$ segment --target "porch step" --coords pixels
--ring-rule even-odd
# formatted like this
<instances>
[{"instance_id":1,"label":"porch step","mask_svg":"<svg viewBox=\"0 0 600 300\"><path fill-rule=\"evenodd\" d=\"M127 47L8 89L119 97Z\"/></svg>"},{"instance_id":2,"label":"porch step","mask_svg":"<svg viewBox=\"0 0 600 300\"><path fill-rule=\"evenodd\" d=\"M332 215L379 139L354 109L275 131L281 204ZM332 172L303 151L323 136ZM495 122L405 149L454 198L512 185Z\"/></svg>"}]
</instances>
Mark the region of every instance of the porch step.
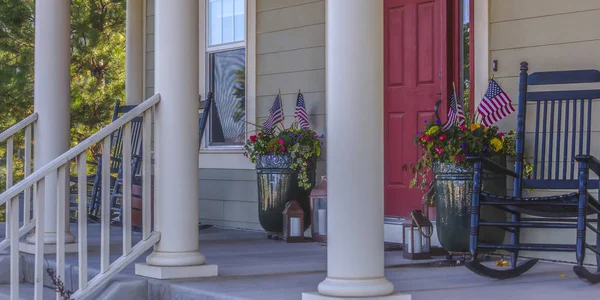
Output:
<instances>
[{"instance_id":1,"label":"porch step","mask_svg":"<svg viewBox=\"0 0 600 300\"><path fill-rule=\"evenodd\" d=\"M118 300L123 299L123 295L127 295L127 300L140 300L149 299L148 294L148 282L146 278L141 277L130 274L120 274L111 279L109 283L90 297L89 299ZM77 257L74 253L66 255L65 270L65 288L69 290L74 291L78 286L78 270ZM24 273L23 281L21 285L27 284L32 286L34 270L34 255L22 254L21 267ZM88 278L90 279L99 273L99 263L88 266ZM55 259L54 256L47 256L45 262L45 269L49 268L56 269ZM45 287L53 291L53 286L49 276L45 273L44 280ZM33 299L33 290L30 298L23 299ZM9 290L6 295L10 295ZM0 297L0 300L5 299Z\"/></svg>"},{"instance_id":2,"label":"porch step","mask_svg":"<svg viewBox=\"0 0 600 300\"><path fill-rule=\"evenodd\" d=\"M29 283L23 283L23 281L20 285L19 294L19 298L25 300L29 300L34 299L34 285ZM0 284L0 300L10 300L10 284ZM51 300L56 299L56 293L54 289L46 287L44 287L43 294L43 299Z\"/></svg>"}]
</instances>

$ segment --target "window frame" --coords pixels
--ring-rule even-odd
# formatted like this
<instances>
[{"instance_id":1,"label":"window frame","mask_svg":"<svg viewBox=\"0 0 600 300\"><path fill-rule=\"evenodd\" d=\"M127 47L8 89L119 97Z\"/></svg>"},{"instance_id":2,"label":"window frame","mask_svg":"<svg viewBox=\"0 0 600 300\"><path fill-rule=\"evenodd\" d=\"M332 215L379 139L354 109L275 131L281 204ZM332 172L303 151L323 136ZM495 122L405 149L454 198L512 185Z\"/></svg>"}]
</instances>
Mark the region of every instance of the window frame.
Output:
<instances>
[{"instance_id":1,"label":"window frame","mask_svg":"<svg viewBox=\"0 0 600 300\"><path fill-rule=\"evenodd\" d=\"M470 60L469 73L470 80L469 84L470 94L470 99L463 99L469 101L471 115L474 111L475 103L475 38L474 13L474 0L453 0L453 16L451 20L452 35L454 43L452 46L452 69L453 67L452 79L455 83L459 83L456 88L459 98L461 98L463 93L463 84L461 80L463 77L463 70L461 58L463 53L462 34L463 8L463 1L469 1L469 55ZM452 88L451 81L449 87Z\"/></svg>"},{"instance_id":2,"label":"window frame","mask_svg":"<svg viewBox=\"0 0 600 300\"><path fill-rule=\"evenodd\" d=\"M212 62L211 55L215 53L241 49L245 49L246 85L245 97L246 101L245 110L246 123L253 120L249 120L249 109L248 75L249 77L248 62L249 56L248 49L249 27L249 2L254 0L244 0L244 41L237 41L210 46L209 43L210 35L209 20L210 8L209 10L210 0L204 0L204 24L200 25L204 27L203 49L204 55L200 55L204 62L204 81L203 83L206 96L210 92L212 85ZM211 144L210 140L211 138L212 114L209 114L204 134L204 138L202 142L201 151L226 151L238 153L243 150L245 143L235 144L229 144L225 143L219 144ZM248 134L248 128L247 123L244 127L244 136L246 141Z\"/></svg>"}]
</instances>

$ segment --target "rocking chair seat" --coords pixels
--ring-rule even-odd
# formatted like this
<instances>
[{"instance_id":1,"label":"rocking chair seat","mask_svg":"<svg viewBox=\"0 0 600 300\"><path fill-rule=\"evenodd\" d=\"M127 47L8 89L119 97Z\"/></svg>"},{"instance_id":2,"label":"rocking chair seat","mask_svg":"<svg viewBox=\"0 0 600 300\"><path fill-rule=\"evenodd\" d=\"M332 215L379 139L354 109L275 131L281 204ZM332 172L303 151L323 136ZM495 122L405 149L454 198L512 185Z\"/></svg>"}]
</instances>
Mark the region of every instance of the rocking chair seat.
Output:
<instances>
[{"instance_id":1,"label":"rocking chair seat","mask_svg":"<svg viewBox=\"0 0 600 300\"><path fill-rule=\"evenodd\" d=\"M579 193L575 192L567 194L557 195L542 197L517 197L498 195L481 192L481 205L510 206L510 209L522 213L533 216L544 217L576 217L577 213ZM588 194L588 204L595 208L596 210L600 210L600 204L592 195ZM593 209L586 212L589 214L596 213Z\"/></svg>"}]
</instances>

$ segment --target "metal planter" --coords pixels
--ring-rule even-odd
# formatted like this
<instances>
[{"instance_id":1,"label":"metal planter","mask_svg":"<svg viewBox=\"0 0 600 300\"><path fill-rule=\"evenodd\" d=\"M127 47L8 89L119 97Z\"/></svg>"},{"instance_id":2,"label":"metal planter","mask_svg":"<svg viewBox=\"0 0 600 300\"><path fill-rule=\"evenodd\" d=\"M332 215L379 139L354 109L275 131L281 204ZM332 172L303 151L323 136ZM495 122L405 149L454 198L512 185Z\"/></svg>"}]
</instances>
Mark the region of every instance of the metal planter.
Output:
<instances>
[{"instance_id":1,"label":"metal planter","mask_svg":"<svg viewBox=\"0 0 600 300\"><path fill-rule=\"evenodd\" d=\"M460 253L469 251L470 210L472 198L473 184L473 171L472 166L458 166L453 164L435 163L433 169L435 181L434 185L436 209L436 226L438 238L443 248L450 252ZM506 176L484 172L482 186L484 191L504 196L506 192ZM499 244L504 240L505 233L501 228L485 227L480 230L480 239L486 243ZM506 215L505 211L488 206L483 206L481 210L482 218L489 221L506 221ZM506 166L506 160L503 155L490 158L502 166Z\"/></svg>"},{"instance_id":2,"label":"metal planter","mask_svg":"<svg viewBox=\"0 0 600 300\"><path fill-rule=\"evenodd\" d=\"M258 201L259 221L264 230L271 234L281 235L283 230L283 211L287 202L291 200L297 200L304 212L304 231L311 225L309 196L312 189L306 190L298 186L297 172L291 169L292 160L290 156L286 155L266 155L257 157L256 166L258 190ZM310 168L309 177L312 187L315 183L315 171L316 161L314 160L309 163Z\"/></svg>"}]
</instances>

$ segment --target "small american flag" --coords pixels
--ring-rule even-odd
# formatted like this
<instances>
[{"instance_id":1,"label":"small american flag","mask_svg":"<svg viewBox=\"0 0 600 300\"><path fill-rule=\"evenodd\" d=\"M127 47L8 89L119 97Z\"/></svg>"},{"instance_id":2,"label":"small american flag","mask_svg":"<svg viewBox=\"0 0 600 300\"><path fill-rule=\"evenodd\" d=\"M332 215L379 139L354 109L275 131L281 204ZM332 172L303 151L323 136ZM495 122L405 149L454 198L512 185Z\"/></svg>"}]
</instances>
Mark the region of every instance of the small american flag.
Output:
<instances>
[{"instance_id":1,"label":"small american flag","mask_svg":"<svg viewBox=\"0 0 600 300\"><path fill-rule=\"evenodd\" d=\"M295 111L295 119L296 117L298 123L301 128L306 129L310 127L308 118L305 106L304 95L300 92L299 91L297 98L296 106Z\"/></svg>"},{"instance_id":2,"label":"small american flag","mask_svg":"<svg viewBox=\"0 0 600 300\"><path fill-rule=\"evenodd\" d=\"M511 103L511 100L494 79L491 79L487 90L478 108L478 112L482 118L482 125L489 126L493 124L507 116L515 110Z\"/></svg>"},{"instance_id":3,"label":"small american flag","mask_svg":"<svg viewBox=\"0 0 600 300\"><path fill-rule=\"evenodd\" d=\"M280 94L278 94L272 107L269 111L270 113L269 117L263 124L263 125L268 132L272 131L272 128L278 123L283 122L284 118L284 114L281 101Z\"/></svg>"},{"instance_id":4,"label":"small american flag","mask_svg":"<svg viewBox=\"0 0 600 300\"><path fill-rule=\"evenodd\" d=\"M465 118L462 106L458 101L455 89L453 85L453 92L451 96L450 107L448 114L448 120L446 124L442 128L443 131L447 130L453 126L454 124L463 125L465 124Z\"/></svg>"}]
</instances>

